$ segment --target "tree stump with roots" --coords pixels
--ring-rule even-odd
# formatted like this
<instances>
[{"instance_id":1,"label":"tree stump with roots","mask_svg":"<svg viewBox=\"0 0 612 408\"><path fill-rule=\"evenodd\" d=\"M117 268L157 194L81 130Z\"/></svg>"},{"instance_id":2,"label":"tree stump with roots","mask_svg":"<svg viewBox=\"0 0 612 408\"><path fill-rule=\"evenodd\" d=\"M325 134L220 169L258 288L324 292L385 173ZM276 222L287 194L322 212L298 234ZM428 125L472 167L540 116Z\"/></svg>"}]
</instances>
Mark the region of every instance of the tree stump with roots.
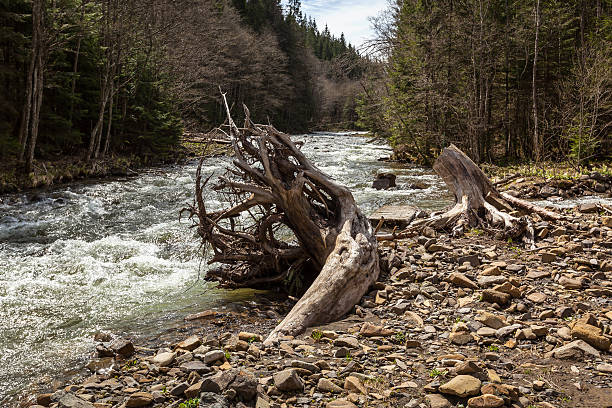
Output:
<instances>
[{"instance_id":1,"label":"tree stump with roots","mask_svg":"<svg viewBox=\"0 0 612 408\"><path fill-rule=\"evenodd\" d=\"M308 160L290 136L277 130L271 125L257 125L250 120L248 108L244 107L246 116L244 127L240 128L233 122L225 95L223 96L228 118L227 135L232 142L234 157L233 164L212 188L223 195L233 205L220 211L209 212L204 203L204 188L213 176L202 180L202 160L196 174L195 203L188 209L203 242L212 248L213 256L208 263L220 263L226 266L207 273L207 278L220 281L222 285L232 288L247 287L268 289L277 286L296 286L295 282L301 282L306 291L284 320L273 330L266 340L268 344L285 335L298 335L310 326L325 323L342 317L359 301L379 274L377 243L370 223L357 206L349 189L333 181Z\"/></svg>"},{"instance_id":2,"label":"tree stump with roots","mask_svg":"<svg viewBox=\"0 0 612 408\"><path fill-rule=\"evenodd\" d=\"M433 214L428 218L413 222L402 234L381 235L378 240L394 239L418 230L428 227L438 230L450 231L453 236L462 235L468 228L480 228L500 238L522 238L526 241L533 244L533 228L528 217L510 214L516 212L535 213L546 219L556 221L561 219L560 215L528 202L498 191L483 172L471 159L455 146L451 146L444 149L432 167L443 180L455 197L455 205L447 211L440 214Z\"/></svg>"}]
</instances>

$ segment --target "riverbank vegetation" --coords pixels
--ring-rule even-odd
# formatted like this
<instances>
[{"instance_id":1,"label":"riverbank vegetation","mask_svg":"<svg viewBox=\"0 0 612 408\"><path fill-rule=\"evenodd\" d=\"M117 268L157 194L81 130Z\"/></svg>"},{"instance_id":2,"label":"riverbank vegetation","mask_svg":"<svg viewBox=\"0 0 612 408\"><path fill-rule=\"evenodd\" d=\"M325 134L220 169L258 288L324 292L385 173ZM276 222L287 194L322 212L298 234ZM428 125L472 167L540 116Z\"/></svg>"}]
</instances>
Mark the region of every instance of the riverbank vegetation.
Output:
<instances>
[{"instance_id":1,"label":"riverbank vegetation","mask_svg":"<svg viewBox=\"0 0 612 408\"><path fill-rule=\"evenodd\" d=\"M243 102L251 106L253 118L265 123L272 122L285 131L303 131L317 127L349 127L356 119L354 103L360 71L355 68L359 55L343 36L335 37L302 14L299 1L290 1L285 11L277 0L250 2L243 1L89 0L1 0L0 5L0 111L0 155L4 172L30 177L37 172L47 174L43 162L58 162L70 156L88 165L115 156L157 157L176 147L184 129L201 131L219 125L224 119L218 87L227 92L239 120Z\"/></svg>"},{"instance_id":2,"label":"riverbank vegetation","mask_svg":"<svg viewBox=\"0 0 612 408\"><path fill-rule=\"evenodd\" d=\"M454 143L468 153L475 162L534 162L567 160L576 167L598 159L609 159L612 151L610 132L612 113L612 52L609 45L612 38L612 6L609 1L485 0L424 2L416 0L391 1L390 8L373 21L378 35L370 44L371 52L378 56L378 63L371 65L358 110L361 125L387 137L396 145L399 156L425 163L431 163L442 148Z\"/></svg>"}]
</instances>

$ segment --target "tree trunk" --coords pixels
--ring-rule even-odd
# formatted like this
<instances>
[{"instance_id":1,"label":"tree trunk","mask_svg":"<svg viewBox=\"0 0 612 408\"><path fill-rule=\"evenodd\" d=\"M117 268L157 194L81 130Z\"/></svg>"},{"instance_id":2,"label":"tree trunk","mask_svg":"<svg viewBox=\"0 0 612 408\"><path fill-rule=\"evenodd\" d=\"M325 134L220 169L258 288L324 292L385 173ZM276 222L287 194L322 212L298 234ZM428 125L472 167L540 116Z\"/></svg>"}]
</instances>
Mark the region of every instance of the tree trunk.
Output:
<instances>
[{"instance_id":1,"label":"tree trunk","mask_svg":"<svg viewBox=\"0 0 612 408\"><path fill-rule=\"evenodd\" d=\"M28 151L26 157L25 170L28 174L32 169L36 144L39 131L40 117L40 113L42 105L44 82L44 70L42 53L39 51L38 61L38 68L35 70L36 74L36 80L34 96L34 102L32 118L30 140L28 146Z\"/></svg>"},{"instance_id":2,"label":"tree trunk","mask_svg":"<svg viewBox=\"0 0 612 408\"><path fill-rule=\"evenodd\" d=\"M540 18L540 0L536 0L535 7L535 32L534 55L532 74L532 111L534 123L533 144L536 162L539 162L541 158L542 149L538 126L537 90L536 86L537 68L538 50Z\"/></svg>"},{"instance_id":3,"label":"tree trunk","mask_svg":"<svg viewBox=\"0 0 612 408\"><path fill-rule=\"evenodd\" d=\"M31 84L31 89L26 90L27 96L31 97L26 101L26 106L24 110L25 116L25 120L22 124L22 129L25 133L19 135L22 142L21 159L25 159L25 174L29 173L32 169L35 150L37 140L44 87L44 73L46 60L44 38L44 22L43 18L44 8L44 4L42 0L35 0L32 4L32 20L33 26L31 67L28 70L31 75L28 79Z\"/></svg>"},{"instance_id":4,"label":"tree trunk","mask_svg":"<svg viewBox=\"0 0 612 408\"><path fill-rule=\"evenodd\" d=\"M30 63L28 69L28 74L26 82L26 95L22 113L19 135L19 142L21 146L20 157L21 162L24 158L29 136L30 123L32 111L33 93L33 86L35 81L34 74L34 70L36 63L37 56L36 55L36 51L33 46ZM32 42L35 43L37 34L33 32L33 37Z\"/></svg>"},{"instance_id":5,"label":"tree trunk","mask_svg":"<svg viewBox=\"0 0 612 408\"><path fill-rule=\"evenodd\" d=\"M111 88L109 105L108 122L106 135L103 152L102 153L102 157L106 156L109 149L111 136L112 123L113 119L114 91L114 83L115 82L111 81Z\"/></svg>"},{"instance_id":6,"label":"tree trunk","mask_svg":"<svg viewBox=\"0 0 612 408\"><path fill-rule=\"evenodd\" d=\"M246 119L244 128L238 128L231 118L228 105L223 94L229 125L229 136L232 140L235 159L232 166L213 188L231 201L231 207L212 213L207 212L204 204L203 189L211 177L202 182L201 164L196 177L196 203L189 209L191 217L197 217L197 229L204 242L212 247L214 255L209 263L219 262L226 267L208 273L207 278L217 280L227 287L269 287L273 284L303 293L306 286L310 285L288 316L275 329L265 342L270 343L285 335L298 335L309 326L324 323L345 315L359 300L378 276L379 271L376 239L369 221L358 208L350 191L344 186L338 185L309 161L289 136L276 130L273 126L252 124L245 106ZM305 282L301 289L296 282Z\"/></svg>"},{"instance_id":7,"label":"tree trunk","mask_svg":"<svg viewBox=\"0 0 612 408\"><path fill-rule=\"evenodd\" d=\"M528 213L535 213L546 219L555 220L561 219L560 215L530 203L497 191L491 182L477 165L456 146L452 145L444 149L433 166L435 171L444 181L455 197L455 204L450 210L438 215L433 215L426 219L417 221L408 227L406 233L426 227L452 231L453 235L460 235L464 233L470 228L480 228L499 235L504 238L510 238L514 239L525 236L530 223L527 217L518 218L508 213L516 209L522 210ZM383 235L377 238L381 240L393 239L403 236L399 235Z\"/></svg>"}]
</instances>

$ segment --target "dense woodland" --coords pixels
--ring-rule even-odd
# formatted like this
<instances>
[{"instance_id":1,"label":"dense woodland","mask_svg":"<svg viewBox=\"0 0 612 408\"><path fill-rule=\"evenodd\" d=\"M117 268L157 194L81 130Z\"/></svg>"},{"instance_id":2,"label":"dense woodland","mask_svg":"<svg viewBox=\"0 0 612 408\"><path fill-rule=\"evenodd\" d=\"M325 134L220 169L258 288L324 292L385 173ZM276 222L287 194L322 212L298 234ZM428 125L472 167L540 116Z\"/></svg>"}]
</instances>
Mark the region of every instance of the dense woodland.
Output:
<instances>
[{"instance_id":1,"label":"dense woodland","mask_svg":"<svg viewBox=\"0 0 612 408\"><path fill-rule=\"evenodd\" d=\"M370 52L380 60L369 69L359 108L361 124L400 145L407 156L422 162L432 162L442 147L456 143L476 161L534 161L568 159L575 164L583 164L594 159L609 159L612 152L610 132L612 121L612 0L396 0L390 2L390 8L373 21L378 37L370 43Z\"/></svg>"},{"instance_id":2,"label":"dense woodland","mask_svg":"<svg viewBox=\"0 0 612 408\"><path fill-rule=\"evenodd\" d=\"M244 103L250 107L253 118L265 124L269 121L285 131L302 131L317 127L350 127L356 119L355 104L361 71L357 69L358 52L342 37L337 38L302 14L299 0L292 0L284 10L279 0L179 0L0 0L0 156L5 162L21 162L28 173L37 160L52 160L71 155L90 162L114 154L154 155L175 145L184 129L202 131L220 124L224 119L219 88L228 93L238 120Z\"/></svg>"},{"instance_id":3,"label":"dense woodland","mask_svg":"<svg viewBox=\"0 0 612 408\"><path fill-rule=\"evenodd\" d=\"M4 163L15 163L29 173L35 160L56 160L68 156L91 162L117 153L151 157L176 145L183 130L204 131L225 121L218 88L228 93L235 119L240 120L243 103L249 106L254 120L293 132L321 128L363 128L389 139L407 159L429 164L443 147L455 142L476 161L510 162L569 159L577 165L610 157L612 113L612 0L391 0L388 9L372 21L377 35L360 53L341 36L337 38L302 13L300 0L291 0L283 6L279 0L0 0L0 155Z\"/></svg>"}]
</instances>

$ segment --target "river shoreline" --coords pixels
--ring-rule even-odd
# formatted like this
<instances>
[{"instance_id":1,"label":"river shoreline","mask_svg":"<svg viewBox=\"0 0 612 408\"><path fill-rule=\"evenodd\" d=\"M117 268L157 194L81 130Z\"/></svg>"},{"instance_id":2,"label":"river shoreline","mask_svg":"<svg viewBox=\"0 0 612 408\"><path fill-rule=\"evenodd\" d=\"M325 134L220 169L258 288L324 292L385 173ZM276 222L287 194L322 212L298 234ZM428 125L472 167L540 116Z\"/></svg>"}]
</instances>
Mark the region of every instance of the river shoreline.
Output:
<instances>
[{"instance_id":1,"label":"river shoreline","mask_svg":"<svg viewBox=\"0 0 612 408\"><path fill-rule=\"evenodd\" d=\"M132 337L133 344L136 345L136 352L138 363L135 365L129 363L135 360L131 356L126 359L119 358L115 371L104 371L104 367L102 367L101 377L95 376L91 377L92 372L83 372L79 370L82 375L78 377L66 376L54 376L55 381L49 380L44 387L38 389L38 392L31 391L27 394L32 397L39 393L48 394L53 391L63 389L68 383L75 385L68 388L71 394L78 395L79 399L87 402L88 398L98 408L100 407L105 408L111 406L121 405L130 396L137 391L132 390L135 386L130 387L129 384L135 385L128 377L135 378L141 375L140 371L145 370L139 364L145 364L147 370L153 370L146 375L142 384L138 381L142 386L143 391L138 391L152 394L150 387L151 381L148 380L164 382L163 387L169 388L171 384L179 385L183 383L187 383L191 386L196 385L199 381L192 383L196 376L189 373L184 379L181 374L175 378L183 381L178 384L174 384L171 378L167 377L168 372L164 372L164 370L157 370L151 365L150 358L159 351L166 352L175 350L177 343L194 334L198 336L205 347L210 347L209 351L224 350L234 347L233 343L241 344L240 348L244 348L244 343L236 343L239 338L238 333L242 331L246 331L264 336L269 332L278 321L290 308L292 304L292 300L280 301L277 299L273 301L262 301L258 298L255 303L245 303L236 310L227 310L220 308L214 307L204 310L212 310L212 314L204 313L203 317L174 325L173 327L164 329L158 337L153 337L145 335L140 335L133 338L134 331L130 332L129 327L126 330L112 331L118 335ZM359 200L366 210L369 211L383 204L379 199L384 196L384 200L406 200L420 194L421 200L425 200L428 206L431 200L430 196L435 197L436 201L435 205L440 206L439 201L442 199L443 193L440 189L439 182L431 179L429 174L424 175L420 172L412 173L413 169L404 169L393 164L389 165L380 164L376 164L376 157L380 156L379 152L388 151L384 148L371 150L374 146L370 147L366 150L360 151L361 147L354 144L353 140L336 139L335 141L329 140L327 136L317 136L309 139L316 142L314 146L308 142L305 146L309 149L308 154L318 156L317 162L322 163L324 171L339 175L339 181L350 186L356 196L361 196ZM404 320L401 315L394 312L394 308L398 300L401 300L402 296L412 302L416 296L412 296L411 284L430 286L430 284L437 285L445 281L444 272L438 273L438 278L428 280L426 274L421 275L408 282L399 283L394 281L393 277L398 271L393 272L390 268L387 274L381 280L364 299L360 308L373 313L377 316L379 320L366 320L376 325L394 324L393 319ZM446 246L444 253L440 260L442 266L450 270L451 265L455 264L452 268L458 268L464 265L456 265L456 262L447 263L446 251L450 253L463 248L477 248L486 244L488 247L495 246L502 248L504 253L499 254L499 259L504 259L510 257L516 260L517 251L507 243L488 240L475 232L474 236L467 237L467 240L459 241L457 244L451 243L446 244L447 238L443 236L436 236L435 240ZM138 199L142 197L140 194L136 194L139 188L155 185L174 185L179 182L186 187L186 190L174 190L166 189L162 190L161 196L166 198L171 197L179 198L179 201L184 200L189 190L191 177L186 175L192 172L193 162L188 172L182 171L167 178L167 180L161 180L154 178L148 178L139 183L140 187L131 182L127 183L126 189L134 192L129 196L128 200ZM242 366L240 362L244 361L249 362L245 367L251 370L256 369L257 366L269 366L273 364L279 365L280 363L276 361L275 356L281 354L286 355L288 349L281 347L267 350L257 344L257 342L249 342L250 338L245 340L250 349L250 343L255 343L255 347L258 347L260 351L260 357L267 356L266 358L253 359L257 353L254 349L250 354L247 347L246 351L237 349L235 352L229 351L230 355L230 363L235 368ZM413 261L409 256L402 255L401 264L411 268L415 267L427 271L431 270L431 258L429 259L429 253L425 247L425 254L421 256L419 248L425 245L418 240L415 242L399 242L395 248L385 247L381 249L383 258L388 257L385 253L392 249L407 254L415 253ZM288 340L291 346L294 350L299 349L297 353L302 362L309 356L309 347L299 347L302 346L310 346L315 347L314 353L320 353L323 359L331 361L332 365L343 362L350 363L350 359L341 360L335 360L335 351L327 350L318 350L323 346L333 345L333 340L330 344L325 341L317 341L313 343L307 332L305 336L301 336L293 342ZM375 173L381 171L396 171L400 172L400 186L398 191L370 191L371 178ZM316 404L312 405L304 405L304 401L305 395L295 395L296 401L293 401L293 396L289 396L283 400L282 395L276 395L273 389L267 389L271 386L270 379L267 383L263 384L265 392L261 395L267 399L272 398L271 403L273 407L275 403L280 405L284 404L293 405L297 402L297 398L301 398L301 406L325 406L332 397L328 398L315 397ZM194 352L191 352L191 356L184 351L178 350L175 357L186 356L179 359L172 369L176 368L182 372L181 365L186 362L193 361L202 361L204 354L198 357ZM112 387L108 388L105 386L100 388L99 385L104 382L103 377L111 374L118 376L121 380L121 387L115 389L122 393L114 396ZM86 196L97 197L103 197L112 191L116 191L117 188L123 188L124 183L109 183L109 185L99 192L89 189ZM163 407L172 406L177 406L184 401L186 395L183 391L183 394L169 396L162 393L165 398L163 404L157 406ZM308 385L308 395L318 394L318 380L316 376L311 378L311 374L305 375L307 373L302 372ZM338 322L327 326L330 330L336 330L339 336L352 334L354 329L348 330L346 326L346 322ZM98 338L102 344L102 354L113 354L111 345L113 338L103 336ZM415 178L421 181L426 180L428 195L423 195L423 190L412 190ZM374 340L376 349L381 345L395 345L395 340L388 338L394 336L393 335ZM355 164L346 167L348 163L356 160L356 164L361 158L366 158L372 162L356 172ZM160 234L147 235L145 242L149 242L149 240L166 242L166 235L160 230ZM381 304L377 304L378 291L386 291L386 285L392 287L386 294L388 299ZM370 368L378 370L382 370L385 365L385 361L391 361L387 359L383 359L380 361L371 362ZM547 227L549 230L549 236L544 239L553 239L554 243L557 236L551 226L538 226L539 230L545 235L542 231ZM339 148L338 142L346 143L344 157L337 157L334 148ZM98 219L97 211L104 208L96 204L93 208L90 204L86 206L89 212L94 211L93 215L94 219ZM485 252L482 248L475 250L484 263L491 263ZM604 228L602 234L600 230L598 241L606 242L609 230ZM326 375L326 379L331 381L342 387L338 380L347 376L333 377ZM419 292L425 299L432 299L430 289L426 288L424 291ZM580 223L581 218L585 217L589 219L595 217L592 213L586 216L575 214L574 220ZM380 315L384 316L393 312L397 315L391 320L380 320ZM361 318L358 313L359 308L356 308L348 318L351 319ZM219 161L213 168L217 172L223 169L223 162ZM218 368L224 364L219 362L221 364L213 364L212 370L217 371L229 371ZM31 404L34 400L25 398L22 402L24 405ZM158 197L161 195L156 191L146 191L152 196ZM364 356L369 365L368 354L366 351L365 354L359 354L360 360ZM115 201L109 197L108 203L115 207ZM423 334L423 330L413 333L418 337ZM355 172L351 177L347 178L348 170ZM363 377L360 381L372 381L372 378L367 378ZM357 405L362 406L364 401L356 400ZM144 205L148 212L154 207ZM370 403L379 402L375 396L375 400L369 399ZM428 316L421 314L421 319L427 320ZM121 210L118 214L123 217L126 213ZM435 289L442 291L449 288L440 287ZM199 309L189 313L195 313L200 312L205 309ZM368 390L375 394L375 390L370 390L369 384L366 384ZM357 375L364 372L362 369L353 374ZM450 303L452 298L457 295L454 294L448 297ZM373 347L370 343L365 343L364 346L369 347ZM502 275L506 275L507 271L502 268ZM50 407L51 402L44 399L40 401L47 402ZM282 363L291 365L293 360ZM427 237L426 243L431 241L432 237ZM595 220L595 224L598 225L603 222ZM422 381L417 381L420 387L423 386ZM108 222L112 221L113 217L109 215ZM105 246L111 243L102 240ZM72 200L73 195L71 192L68 198ZM444 349L446 345L440 345L440 349ZM232 392L228 391L227 397L231 396ZM202 379L207 375L199 374ZM431 209L436 209L439 207L427 207ZM90 383L98 385L85 386ZM155 227L150 230L154 232L157 228ZM249 404L254 403L254 401L248 400ZM399 297L395 296L399 293L403 294ZM157 322L151 322L150 324L160 324ZM367 303L372 301L375 306L371 307L372 303ZM73 191L82 194L77 189ZM604 271L604 280L607 279ZM179 392L180 388L178 388L175 393ZM555 196L549 196L549 198L555 198ZM200 348L200 352L206 350ZM349 354L354 355L353 350ZM326 157L330 157L330 159L323 159ZM370 166L383 166L381 167L372 167ZM601 269L599 263L597 268ZM112 376L106 378L108 381ZM362 140L357 143L362 144ZM172 228L177 228L181 226L176 226ZM566 245L561 242L561 246ZM451 331L450 326L447 331ZM307 344L299 343L303 341ZM110 357L100 357L108 359ZM107 403L104 398L108 398ZM129 404L134 404L137 402L132 402ZM273 373L269 370L268 374ZM402 189L408 189L406 192ZM589 231L580 233L589 233ZM598 255L599 251L594 253ZM92 365L91 368L97 368ZM515 178L514 181L519 182ZM137 209L142 207L134 207ZM362 324L365 320L361 320ZM445 335L442 331L441 335ZM177 373L176 369L173 373ZM157 400L161 400L160 396ZM381 401L385 401L384 397ZM550 243L545 244L550 246ZM143 400L146 400L143 395ZM198 302L191 302L195 304ZM261 375L266 374L262 372Z\"/></svg>"},{"instance_id":2,"label":"river shoreline","mask_svg":"<svg viewBox=\"0 0 612 408\"><path fill-rule=\"evenodd\" d=\"M438 234L385 243L379 250L383 274L357 306L341 321L309 329L302 336L284 338L279 345L265 346L261 342L292 305L294 301L262 298L240 311L207 310L186 317L185 325L156 339L136 341L100 336L96 354L89 366L98 370L23 398L21 407L35 402L45 407L178 407L201 398L200 407L414 407L422 406L441 407L603 407L612 405L612 362L610 344L612 337L612 217L599 215L592 205L562 211L568 220L555 228L543 224L536 227L540 240L537 250L524 252L519 248L474 231L457 240ZM497 300L499 292L508 298Z\"/></svg>"}]
</instances>

